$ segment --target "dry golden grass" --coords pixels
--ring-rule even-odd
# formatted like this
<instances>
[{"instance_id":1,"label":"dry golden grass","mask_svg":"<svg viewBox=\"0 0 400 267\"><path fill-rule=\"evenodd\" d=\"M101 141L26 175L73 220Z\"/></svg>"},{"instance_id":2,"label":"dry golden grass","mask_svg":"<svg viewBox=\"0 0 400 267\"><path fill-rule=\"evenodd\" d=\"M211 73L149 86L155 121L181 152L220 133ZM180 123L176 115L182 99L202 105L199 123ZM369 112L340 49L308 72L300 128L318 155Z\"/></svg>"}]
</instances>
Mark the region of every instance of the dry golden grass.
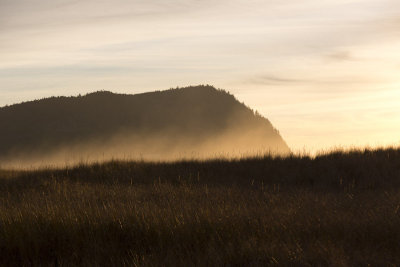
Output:
<instances>
[{"instance_id":1,"label":"dry golden grass","mask_svg":"<svg viewBox=\"0 0 400 267\"><path fill-rule=\"evenodd\" d=\"M209 266L322 265L349 266L370 264L375 266L400 265L400 149L335 152L314 158L304 157L272 158L253 158L237 160L185 161L171 163L121 162L77 166L72 168L29 171L0 171L0 265L19 266L23 265L96 266L144 266Z\"/></svg>"}]
</instances>

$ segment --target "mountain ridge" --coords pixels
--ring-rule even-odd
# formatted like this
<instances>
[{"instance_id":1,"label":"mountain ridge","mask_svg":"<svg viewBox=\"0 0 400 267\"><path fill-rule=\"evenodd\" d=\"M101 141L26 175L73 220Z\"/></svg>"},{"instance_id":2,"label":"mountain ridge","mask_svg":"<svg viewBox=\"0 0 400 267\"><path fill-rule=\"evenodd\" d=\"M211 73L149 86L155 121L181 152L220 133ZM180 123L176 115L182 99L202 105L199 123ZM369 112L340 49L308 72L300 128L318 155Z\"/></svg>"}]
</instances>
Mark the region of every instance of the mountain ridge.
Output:
<instances>
[{"instance_id":1,"label":"mountain ridge","mask_svg":"<svg viewBox=\"0 0 400 267\"><path fill-rule=\"evenodd\" d=\"M194 86L137 94L118 94L107 91L98 91L81 96L59 97L53 97L31 101L0 108L0 122L4 129L0 134L0 159L18 154L19 157L34 157L35 151L41 151L35 154L50 154L61 147L76 146L77 151L82 150L88 151L88 147L82 144L86 142L98 141L103 150L107 150L105 143L114 148L114 154L117 150L115 143L118 138L126 144L118 144L119 147L126 147L135 144L130 151L147 154L148 150L154 155L158 153L157 148L168 154L168 150L181 151L185 147L192 151L208 149L214 153L230 150L237 148L242 151L246 149L257 149L256 139L260 141L259 148L268 148L275 153L289 153L290 149L270 121L240 102L231 94L226 91L207 86ZM228 145L228 138L236 144ZM246 135L251 136L247 141ZM146 146L151 148L146 150Z\"/></svg>"}]
</instances>

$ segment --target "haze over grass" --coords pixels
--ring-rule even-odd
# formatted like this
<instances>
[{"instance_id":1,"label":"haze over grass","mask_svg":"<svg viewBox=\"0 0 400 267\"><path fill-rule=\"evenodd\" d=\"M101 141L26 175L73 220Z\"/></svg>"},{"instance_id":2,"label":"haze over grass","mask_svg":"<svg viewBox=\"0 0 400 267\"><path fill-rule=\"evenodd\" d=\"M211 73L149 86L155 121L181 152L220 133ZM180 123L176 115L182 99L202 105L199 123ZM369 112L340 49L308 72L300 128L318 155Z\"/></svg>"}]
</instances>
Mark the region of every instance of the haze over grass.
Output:
<instances>
[{"instance_id":1,"label":"haze over grass","mask_svg":"<svg viewBox=\"0 0 400 267\"><path fill-rule=\"evenodd\" d=\"M295 157L279 158L265 157L236 160L184 161L169 163L131 162L112 161L107 163L36 171L22 171L0 170L0 265L80 265L201 266L239 266L292 265L313 266L317 265L352 266L362 265L383 266L400 265L400 190L400 148L388 148L375 150L339 151L316 157Z\"/></svg>"}]
</instances>

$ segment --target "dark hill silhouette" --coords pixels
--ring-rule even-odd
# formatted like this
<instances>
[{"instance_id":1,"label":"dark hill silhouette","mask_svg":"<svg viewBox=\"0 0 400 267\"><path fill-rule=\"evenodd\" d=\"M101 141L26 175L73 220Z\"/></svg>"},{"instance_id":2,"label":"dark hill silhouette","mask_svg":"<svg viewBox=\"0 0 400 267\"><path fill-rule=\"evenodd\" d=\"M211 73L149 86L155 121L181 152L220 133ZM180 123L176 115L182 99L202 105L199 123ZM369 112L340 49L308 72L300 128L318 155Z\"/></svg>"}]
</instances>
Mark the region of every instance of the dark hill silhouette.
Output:
<instances>
[{"instance_id":1,"label":"dark hill silhouette","mask_svg":"<svg viewBox=\"0 0 400 267\"><path fill-rule=\"evenodd\" d=\"M210 153L215 155L221 152L230 153L234 151L241 153L270 151L274 153L289 153L289 148L269 121L236 100L234 96L222 90L218 90L211 86L198 86L132 95L116 94L106 91L102 91L76 97L55 97L28 102L0 108L0 159L22 158L27 159L51 154L61 150L83 155L90 152L91 157L97 153L116 156L121 155L140 155L144 157L151 155L162 159L175 153L182 154L190 152Z\"/></svg>"}]
</instances>

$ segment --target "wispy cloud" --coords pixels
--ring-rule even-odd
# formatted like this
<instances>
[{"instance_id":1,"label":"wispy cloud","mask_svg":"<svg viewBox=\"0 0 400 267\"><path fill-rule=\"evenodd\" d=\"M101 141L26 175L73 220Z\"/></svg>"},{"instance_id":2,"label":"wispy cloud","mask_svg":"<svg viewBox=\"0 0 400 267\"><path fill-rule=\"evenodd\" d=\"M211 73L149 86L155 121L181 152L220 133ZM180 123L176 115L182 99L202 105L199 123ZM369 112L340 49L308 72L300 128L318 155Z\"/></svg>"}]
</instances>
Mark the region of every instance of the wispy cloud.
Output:
<instances>
[{"instance_id":1,"label":"wispy cloud","mask_svg":"<svg viewBox=\"0 0 400 267\"><path fill-rule=\"evenodd\" d=\"M253 84L273 85L281 85L285 86L289 84L297 84L312 83L316 82L312 80L299 79L284 77L275 76L271 75L260 75L260 76L253 78L248 79L243 81L244 84L255 83Z\"/></svg>"},{"instance_id":2,"label":"wispy cloud","mask_svg":"<svg viewBox=\"0 0 400 267\"><path fill-rule=\"evenodd\" d=\"M330 77L324 77L304 79L290 77L288 76L262 75L259 75L254 77L249 78L242 81L243 84L265 85L272 86L291 86L293 89L293 86L301 87L308 86L307 89L309 92L313 88L318 87L317 91L324 93L324 86L333 85L343 85L347 87L345 88L335 90L338 92L345 90L348 90L349 86L368 84L382 84L383 81L377 77L357 76L344 75L342 76L336 76L330 75Z\"/></svg>"},{"instance_id":3,"label":"wispy cloud","mask_svg":"<svg viewBox=\"0 0 400 267\"><path fill-rule=\"evenodd\" d=\"M360 60L360 59L355 57L350 53L352 52L346 51L339 51L327 55L327 59L329 60L338 61L349 61Z\"/></svg>"}]
</instances>

